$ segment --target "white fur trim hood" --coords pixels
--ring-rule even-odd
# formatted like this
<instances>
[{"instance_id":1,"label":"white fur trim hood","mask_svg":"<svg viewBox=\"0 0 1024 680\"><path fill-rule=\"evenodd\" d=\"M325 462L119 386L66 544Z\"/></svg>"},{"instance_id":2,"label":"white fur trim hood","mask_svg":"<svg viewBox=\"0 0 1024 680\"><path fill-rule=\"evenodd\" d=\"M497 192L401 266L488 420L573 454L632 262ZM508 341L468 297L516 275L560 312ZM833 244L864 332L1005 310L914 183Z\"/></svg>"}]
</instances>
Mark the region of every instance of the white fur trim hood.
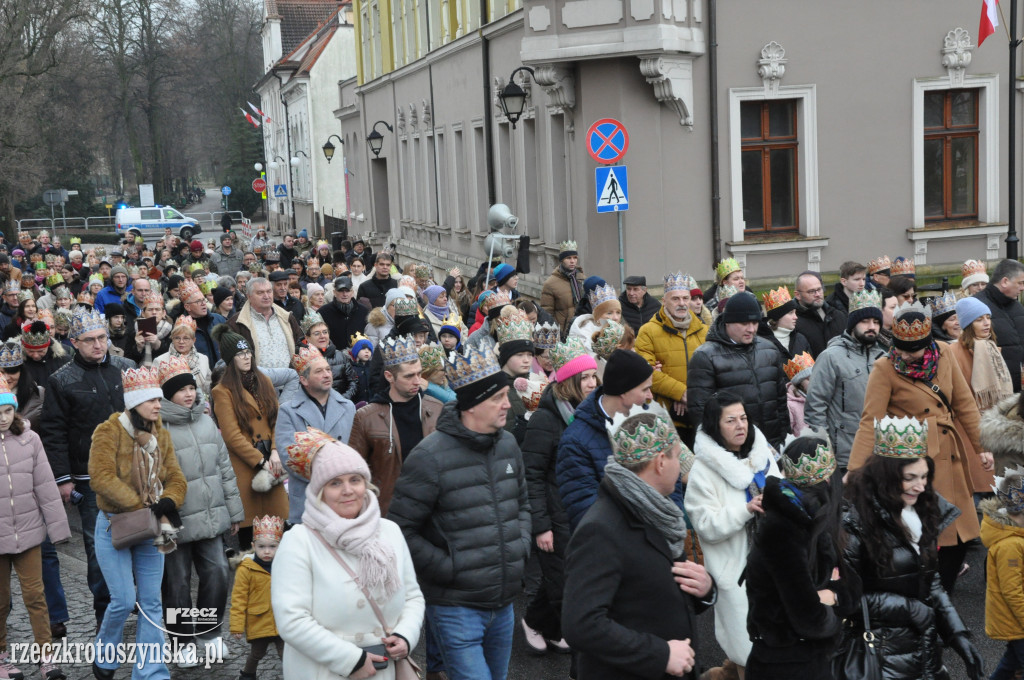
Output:
<instances>
[{"instance_id":1,"label":"white fur trim hood","mask_svg":"<svg viewBox=\"0 0 1024 680\"><path fill-rule=\"evenodd\" d=\"M760 430L751 424L754 428L755 440L747 461L738 459L734 454L721 446L701 429L696 432L694 450L696 457L722 477L725 482L736 489L745 489L753 482L755 471L764 470L773 456L771 447Z\"/></svg>"}]
</instances>

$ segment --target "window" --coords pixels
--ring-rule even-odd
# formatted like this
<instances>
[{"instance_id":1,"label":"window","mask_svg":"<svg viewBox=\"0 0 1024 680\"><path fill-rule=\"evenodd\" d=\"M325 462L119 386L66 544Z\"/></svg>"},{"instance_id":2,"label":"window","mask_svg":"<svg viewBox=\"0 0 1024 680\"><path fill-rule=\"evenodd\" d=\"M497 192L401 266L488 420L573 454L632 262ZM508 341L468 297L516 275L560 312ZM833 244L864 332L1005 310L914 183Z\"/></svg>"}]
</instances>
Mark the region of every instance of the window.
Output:
<instances>
[{"instance_id":1,"label":"window","mask_svg":"<svg viewBox=\"0 0 1024 680\"><path fill-rule=\"evenodd\" d=\"M924 94L924 197L925 219L929 221L978 218L979 97L977 89L929 91Z\"/></svg>"},{"instance_id":2,"label":"window","mask_svg":"<svg viewBox=\"0 0 1024 680\"><path fill-rule=\"evenodd\" d=\"M793 98L772 100L742 102L740 107L742 182L742 205L745 236L768 232L799 232L799 209L798 186L799 179L797 103Z\"/></svg>"},{"instance_id":3,"label":"window","mask_svg":"<svg viewBox=\"0 0 1024 680\"><path fill-rule=\"evenodd\" d=\"M142 210L140 213L140 220L161 220L159 208L152 210Z\"/></svg>"}]
</instances>

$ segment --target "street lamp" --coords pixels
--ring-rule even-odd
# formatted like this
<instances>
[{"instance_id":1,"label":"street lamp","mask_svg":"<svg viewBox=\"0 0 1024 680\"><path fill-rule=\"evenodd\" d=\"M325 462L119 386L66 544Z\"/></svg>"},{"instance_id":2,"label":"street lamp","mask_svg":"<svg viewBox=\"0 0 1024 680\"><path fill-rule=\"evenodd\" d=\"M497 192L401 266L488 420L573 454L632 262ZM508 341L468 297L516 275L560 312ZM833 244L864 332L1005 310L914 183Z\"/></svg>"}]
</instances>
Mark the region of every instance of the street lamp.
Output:
<instances>
[{"instance_id":1,"label":"street lamp","mask_svg":"<svg viewBox=\"0 0 1024 680\"><path fill-rule=\"evenodd\" d=\"M526 66L520 66L514 70L510 76L509 81L498 96L501 107L513 128L514 129L524 110L526 99L526 92L515 81L515 75L521 71L528 71L532 77L534 74L534 69Z\"/></svg>"},{"instance_id":2,"label":"street lamp","mask_svg":"<svg viewBox=\"0 0 1024 680\"><path fill-rule=\"evenodd\" d=\"M330 164L335 152L336 147L329 141L333 138L337 138L340 144L344 145L344 141L336 134L332 134L322 148L325 157L328 163Z\"/></svg>"},{"instance_id":3,"label":"street lamp","mask_svg":"<svg viewBox=\"0 0 1024 680\"><path fill-rule=\"evenodd\" d=\"M383 146L383 135L377 131L377 125L384 124L389 131L393 133L393 127L383 120L379 120L374 124L370 134L368 135L367 140L370 149L374 154L375 158L378 158Z\"/></svg>"},{"instance_id":4,"label":"street lamp","mask_svg":"<svg viewBox=\"0 0 1024 680\"><path fill-rule=\"evenodd\" d=\"M298 167L301 162L297 155L291 158L291 163L292 167ZM301 150L296 150L295 153L300 154L306 158L309 158L308 154Z\"/></svg>"},{"instance_id":5,"label":"street lamp","mask_svg":"<svg viewBox=\"0 0 1024 680\"><path fill-rule=\"evenodd\" d=\"M263 164L259 162L254 163L254 168L257 172L261 172L263 169Z\"/></svg>"},{"instance_id":6,"label":"street lamp","mask_svg":"<svg viewBox=\"0 0 1024 680\"><path fill-rule=\"evenodd\" d=\"M280 156L275 156L273 160L269 164L269 168L274 170L278 170L279 165L278 161L285 164L285 160Z\"/></svg>"}]
</instances>

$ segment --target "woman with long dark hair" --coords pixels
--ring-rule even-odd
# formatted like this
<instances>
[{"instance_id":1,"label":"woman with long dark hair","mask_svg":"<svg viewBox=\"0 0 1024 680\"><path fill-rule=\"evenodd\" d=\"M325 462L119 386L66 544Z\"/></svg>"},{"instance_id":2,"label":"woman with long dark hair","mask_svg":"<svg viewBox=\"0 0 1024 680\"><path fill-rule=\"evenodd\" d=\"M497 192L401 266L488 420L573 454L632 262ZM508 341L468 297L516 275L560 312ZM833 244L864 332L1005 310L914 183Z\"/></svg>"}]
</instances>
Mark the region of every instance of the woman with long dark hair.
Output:
<instances>
[{"instance_id":1,"label":"woman with long dark hair","mask_svg":"<svg viewBox=\"0 0 1024 680\"><path fill-rule=\"evenodd\" d=\"M213 410L229 452L245 514L238 536L241 548L247 549L252 541L252 519L257 516L272 515L280 517L288 517L288 498L283 486L279 482L283 480L283 468L274 438L279 405L277 395L271 380L256 368L252 350L243 336L231 331L225 323L213 330L226 368L220 381L212 390Z\"/></svg>"},{"instance_id":2,"label":"woman with long dark hair","mask_svg":"<svg viewBox=\"0 0 1024 680\"><path fill-rule=\"evenodd\" d=\"M35 300L32 296L30 292L24 291L18 295L21 299L18 305L17 314L8 325L4 328L3 335L4 340L18 337L22 332L23 325L36 319L38 312Z\"/></svg>"},{"instance_id":3,"label":"woman with long dark hair","mask_svg":"<svg viewBox=\"0 0 1024 680\"><path fill-rule=\"evenodd\" d=\"M43 403L43 388L37 385L29 372L23 370L24 358L21 343L16 340L9 340L0 346L0 366L9 389L15 394L18 404L18 413L20 417L33 423L39 422L37 417L41 416Z\"/></svg>"},{"instance_id":4,"label":"woman with long dark hair","mask_svg":"<svg viewBox=\"0 0 1024 680\"><path fill-rule=\"evenodd\" d=\"M983 676L983 661L969 639L968 631L939 581L937 545L941 534L961 512L937 493L933 485L937 467L929 452L928 436L931 425L911 417L899 418L884 417L874 428L872 455L863 466L849 473L845 493L848 505L842 522L845 564L861 583L870 627L875 639L883 674L887 680L912 679L946 680L950 677L942 662L943 643L963 658L970 678L977 680ZM846 644L864 635L862 617L852 614Z\"/></svg>"}]
</instances>

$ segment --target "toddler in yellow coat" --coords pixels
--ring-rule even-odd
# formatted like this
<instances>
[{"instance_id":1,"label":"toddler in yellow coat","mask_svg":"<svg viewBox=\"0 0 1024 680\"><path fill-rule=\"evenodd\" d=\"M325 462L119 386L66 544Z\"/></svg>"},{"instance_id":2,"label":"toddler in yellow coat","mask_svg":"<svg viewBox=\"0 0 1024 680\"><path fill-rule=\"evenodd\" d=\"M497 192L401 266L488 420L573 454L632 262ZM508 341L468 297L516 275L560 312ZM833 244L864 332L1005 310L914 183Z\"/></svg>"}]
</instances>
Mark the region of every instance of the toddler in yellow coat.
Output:
<instances>
[{"instance_id":1,"label":"toddler in yellow coat","mask_svg":"<svg viewBox=\"0 0 1024 680\"><path fill-rule=\"evenodd\" d=\"M997 680L1014 678L1020 669L1024 668L1024 467L1018 466L1014 469L1006 468L1004 477L996 477L993 488L997 497L981 502L980 507L984 514L981 530L981 541L988 548L986 602L986 633L991 639L1007 641L1006 650L991 678Z\"/></svg>"},{"instance_id":2,"label":"toddler in yellow coat","mask_svg":"<svg viewBox=\"0 0 1024 680\"><path fill-rule=\"evenodd\" d=\"M230 632L239 640L244 634L251 648L244 667L240 674L240 680L255 680L258 663L265 655L271 643L276 647L278 655L282 657L284 644L276 628L271 603L271 565L283 534L283 518L268 515L252 519L254 554L245 556L238 565L231 597Z\"/></svg>"}]
</instances>

